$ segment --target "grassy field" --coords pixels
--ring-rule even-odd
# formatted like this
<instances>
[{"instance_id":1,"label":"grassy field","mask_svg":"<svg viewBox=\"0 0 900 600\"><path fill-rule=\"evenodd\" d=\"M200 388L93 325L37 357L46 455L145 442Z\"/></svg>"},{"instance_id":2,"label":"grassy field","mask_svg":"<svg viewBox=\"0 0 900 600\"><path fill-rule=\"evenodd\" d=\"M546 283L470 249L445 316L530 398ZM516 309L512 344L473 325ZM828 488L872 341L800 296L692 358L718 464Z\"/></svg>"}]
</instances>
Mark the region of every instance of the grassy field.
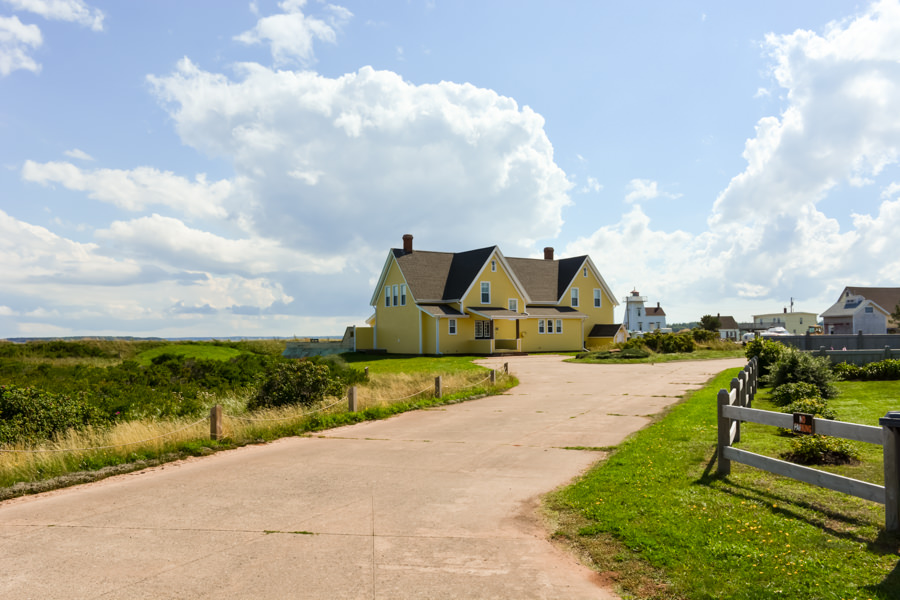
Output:
<instances>
[{"instance_id":1,"label":"grassy field","mask_svg":"<svg viewBox=\"0 0 900 600\"><path fill-rule=\"evenodd\" d=\"M164 354L173 354L181 357L194 359L229 360L247 352L238 348L198 343L180 343L158 346L141 352L135 357L141 365L151 365L152 359Z\"/></svg>"},{"instance_id":2,"label":"grassy field","mask_svg":"<svg viewBox=\"0 0 900 600\"><path fill-rule=\"evenodd\" d=\"M630 598L900 598L899 538L883 531L884 514L882 505L804 484L732 462L732 474L724 478L715 476L716 392L727 385L737 371L728 371L672 409L665 417L626 441L603 462L571 486L548 497L547 506L557 524L556 538L571 546ZM898 407L900 382L874 383L841 382L842 396L830 402L840 419L872 424L890 408ZM776 457L788 441L775 428L745 424L740 447ZM828 468L852 477L881 483L880 447L871 447L860 465ZM767 407L763 393L753 407Z\"/></svg>"}]
</instances>

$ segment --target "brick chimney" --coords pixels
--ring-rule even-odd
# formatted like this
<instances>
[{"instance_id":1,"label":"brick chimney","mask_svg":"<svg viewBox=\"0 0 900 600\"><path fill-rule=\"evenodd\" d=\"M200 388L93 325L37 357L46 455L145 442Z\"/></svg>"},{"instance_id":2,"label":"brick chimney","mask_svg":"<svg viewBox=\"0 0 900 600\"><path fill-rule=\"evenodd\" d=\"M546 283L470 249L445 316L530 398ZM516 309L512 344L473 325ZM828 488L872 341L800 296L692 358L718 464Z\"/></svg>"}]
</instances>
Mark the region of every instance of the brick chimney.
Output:
<instances>
[{"instance_id":1,"label":"brick chimney","mask_svg":"<svg viewBox=\"0 0 900 600\"><path fill-rule=\"evenodd\" d=\"M413 253L413 236L410 234L404 234L402 238L403 240L403 249L405 253Z\"/></svg>"},{"instance_id":2,"label":"brick chimney","mask_svg":"<svg viewBox=\"0 0 900 600\"><path fill-rule=\"evenodd\" d=\"M545 247L544 250L544 259L547 260L554 260L554 248L552 247Z\"/></svg>"}]
</instances>

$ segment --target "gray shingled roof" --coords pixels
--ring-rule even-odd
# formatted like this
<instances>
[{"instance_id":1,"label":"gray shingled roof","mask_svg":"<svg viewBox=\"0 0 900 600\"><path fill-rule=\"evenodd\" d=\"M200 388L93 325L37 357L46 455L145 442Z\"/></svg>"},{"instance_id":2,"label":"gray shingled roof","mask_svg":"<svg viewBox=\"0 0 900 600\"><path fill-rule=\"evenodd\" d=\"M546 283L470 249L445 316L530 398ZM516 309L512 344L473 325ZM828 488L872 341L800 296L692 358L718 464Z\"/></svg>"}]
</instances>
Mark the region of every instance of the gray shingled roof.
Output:
<instances>
[{"instance_id":1,"label":"gray shingled roof","mask_svg":"<svg viewBox=\"0 0 900 600\"><path fill-rule=\"evenodd\" d=\"M532 317L568 318L581 318L588 316L573 308L561 306L534 306L530 305L525 308L527 314Z\"/></svg>"},{"instance_id":2,"label":"gray shingled roof","mask_svg":"<svg viewBox=\"0 0 900 600\"><path fill-rule=\"evenodd\" d=\"M407 282L410 292L417 302L455 301L461 299L474 281L480 270L497 247L493 246L459 253L434 252L417 250L408 253L401 249L391 250ZM557 303L587 258L580 256L557 260L514 258L505 258L515 276L525 289L532 302L543 303Z\"/></svg>"},{"instance_id":3,"label":"gray shingled roof","mask_svg":"<svg viewBox=\"0 0 900 600\"><path fill-rule=\"evenodd\" d=\"M718 318L720 322L720 329L731 330L736 330L740 329L739 325L733 317L734 316L723 316L719 315Z\"/></svg>"},{"instance_id":4,"label":"gray shingled roof","mask_svg":"<svg viewBox=\"0 0 900 600\"><path fill-rule=\"evenodd\" d=\"M622 326L620 322L619 324L595 324L588 335L588 337L599 337L603 338L607 337L611 338L614 337Z\"/></svg>"}]
</instances>

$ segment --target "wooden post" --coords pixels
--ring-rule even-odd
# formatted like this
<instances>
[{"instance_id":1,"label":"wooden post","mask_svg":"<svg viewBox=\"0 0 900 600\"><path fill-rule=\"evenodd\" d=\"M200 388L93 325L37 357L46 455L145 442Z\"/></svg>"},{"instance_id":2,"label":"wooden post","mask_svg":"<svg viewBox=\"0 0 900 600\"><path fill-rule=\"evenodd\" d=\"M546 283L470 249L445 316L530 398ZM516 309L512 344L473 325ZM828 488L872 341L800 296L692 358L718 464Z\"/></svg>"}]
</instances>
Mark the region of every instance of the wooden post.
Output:
<instances>
[{"instance_id":1,"label":"wooden post","mask_svg":"<svg viewBox=\"0 0 900 600\"><path fill-rule=\"evenodd\" d=\"M504 373L507 374L509 373L509 363L507 362L505 363L504 364Z\"/></svg>"},{"instance_id":2,"label":"wooden post","mask_svg":"<svg viewBox=\"0 0 900 600\"><path fill-rule=\"evenodd\" d=\"M724 389L720 389L717 398L717 430L718 434L717 455L717 473L721 475L730 475L731 461L723 456L725 447L731 445L730 434L731 424L731 420L723 416L723 408L729 404L729 392Z\"/></svg>"},{"instance_id":3,"label":"wooden post","mask_svg":"<svg viewBox=\"0 0 900 600\"><path fill-rule=\"evenodd\" d=\"M224 435L223 422L223 406L217 404L210 409L210 440L218 440L223 439Z\"/></svg>"},{"instance_id":4,"label":"wooden post","mask_svg":"<svg viewBox=\"0 0 900 600\"><path fill-rule=\"evenodd\" d=\"M885 417L879 420L883 433L883 446L885 509L885 531L894 532L900 530L900 460L900 412L893 411L887 413Z\"/></svg>"},{"instance_id":5,"label":"wooden post","mask_svg":"<svg viewBox=\"0 0 900 600\"><path fill-rule=\"evenodd\" d=\"M491 385L495 385L496 381L496 369L492 369L490 373L490 383Z\"/></svg>"},{"instance_id":6,"label":"wooden post","mask_svg":"<svg viewBox=\"0 0 900 600\"><path fill-rule=\"evenodd\" d=\"M744 406L743 401L743 381L737 378L733 378L731 381L731 390L735 390L735 404L738 406ZM740 442L741 436L741 421L735 421L735 434L730 443L735 443Z\"/></svg>"},{"instance_id":7,"label":"wooden post","mask_svg":"<svg viewBox=\"0 0 900 600\"><path fill-rule=\"evenodd\" d=\"M435 387L435 393L434 391L435 398L439 399L442 398L442 376L437 376L434 381Z\"/></svg>"},{"instance_id":8,"label":"wooden post","mask_svg":"<svg viewBox=\"0 0 900 600\"><path fill-rule=\"evenodd\" d=\"M358 412L358 407L357 386L351 386L348 391L348 408L349 412Z\"/></svg>"},{"instance_id":9,"label":"wooden post","mask_svg":"<svg viewBox=\"0 0 900 600\"><path fill-rule=\"evenodd\" d=\"M368 379L369 371L369 366L365 367L364 372L365 375Z\"/></svg>"}]
</instances>

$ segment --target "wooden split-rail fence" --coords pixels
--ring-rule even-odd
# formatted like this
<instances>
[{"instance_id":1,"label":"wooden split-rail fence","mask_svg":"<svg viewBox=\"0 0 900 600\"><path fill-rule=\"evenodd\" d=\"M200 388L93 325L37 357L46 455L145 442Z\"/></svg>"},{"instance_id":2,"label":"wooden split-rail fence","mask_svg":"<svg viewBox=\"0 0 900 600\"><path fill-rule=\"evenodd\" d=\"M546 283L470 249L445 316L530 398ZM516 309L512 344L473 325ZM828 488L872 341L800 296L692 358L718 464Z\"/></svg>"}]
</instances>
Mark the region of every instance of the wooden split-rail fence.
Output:
<instances>
[{"instance_id":1,"label":"wooden split-rail fence","mask_svg":"<svg viewBox=\"0 0 900 600\"><path fill-rule=\"evenodd\" d=\"M730 390L721 389L718 394L718 425L717 472L722 475L729 475L732 461L815 485L883 504L885 508L885 527L887 531L900 531L900 446L900 412L890 412L879 420L879 427L815 418L811 415L779 413L751 408L758 384L758 365L754 357L737 377L731 380ZM736 448L732 445L740 441L742 421L784 428L803 433L813 433L870 443L883 446L885 486L881 486L780 460Z\"/></svg>"}]
</instances>

